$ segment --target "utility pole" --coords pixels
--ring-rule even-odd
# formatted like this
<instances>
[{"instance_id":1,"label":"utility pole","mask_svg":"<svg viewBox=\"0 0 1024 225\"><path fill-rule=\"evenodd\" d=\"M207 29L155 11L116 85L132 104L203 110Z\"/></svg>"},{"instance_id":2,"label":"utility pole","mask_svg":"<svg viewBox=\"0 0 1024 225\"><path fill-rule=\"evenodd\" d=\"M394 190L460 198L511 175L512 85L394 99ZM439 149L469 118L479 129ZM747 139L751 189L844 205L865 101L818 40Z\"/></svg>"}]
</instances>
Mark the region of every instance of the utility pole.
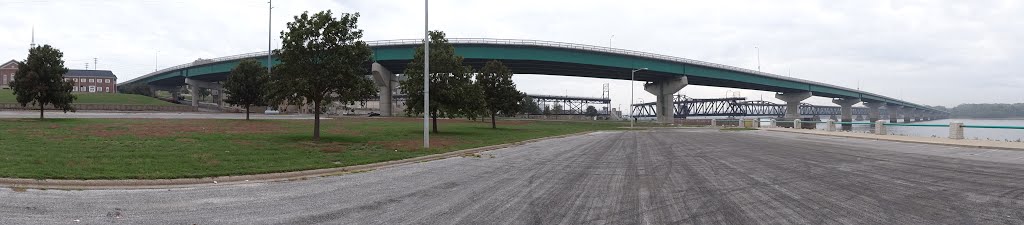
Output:
<instances>
[{"instance_id":1,"label":"utility pole","mask_svg":"<svg viewBox=\"0 0 1024 225\"><path fill-rule=\"evenodd\" d=\"M611 48L612 46L612 37L613 39L615 35L611 35L609 39L609 42L608 47Z\"/></svg>"},{"instance_id":2,"label":"utility pole","mask_svg":"<svg viewBox=\"0 0 1024 225\"><path fill-rule=\"evenodd\" d=\"M98 70L98 59L96 58L94 58L94 62L93 64L94 70Z\"/></svg>"},{"instance_id":3,"label":"utility pole","mask_svg":"<svg viewBox=\"0 0 1024 225\"><path fill-rule=\"evenodd\" d=\"M158 57L159 51L160 50L156 51L155 55L154 66L154 72L158 71Z\"/></svg>"},{"instance_id":4,"label":"utility pole","mask_svg":"<svg viewBox=\"0 0 1024 225\"><path fill-rule=\"evenodd\" d=\"M272 41L272 0L268 0L268 44L267 63L267 67L268 75L272 74L271 73L271 69L272 61L271 59L272 51L271 45Z\"/></svg>"},{"instance_id":5,"label":"utility pole","mask_svg":"<svg viewBox=\"0 0 1024 225\"><path fill-rule=\"evenodd\" d=\"M759 54L759 47L755 46L755 48L757 52L757 68L760 73L761 69Z\"/></svg>"},{"instance_id":6,"label":"utility pole","mask_svg":"<svg viewBox=\"0 0 1024 225\"><path fill-rule=\"evenodd\" d=\"M429 45L430 40L429 33L429 25L428 20L429 16L429 11L428 7L429 5L428 0L424 0L424 13L425 11L424 20L424 72L423 70L424 76L424 125L423 129L424 137L423 145L425 149L429 147L429 131L430 127L429 116L430 111L429 104L430 99L429 96L429 82L430 78L429 61L429 54L430 56Z\"/></svg>"}]
</instances>

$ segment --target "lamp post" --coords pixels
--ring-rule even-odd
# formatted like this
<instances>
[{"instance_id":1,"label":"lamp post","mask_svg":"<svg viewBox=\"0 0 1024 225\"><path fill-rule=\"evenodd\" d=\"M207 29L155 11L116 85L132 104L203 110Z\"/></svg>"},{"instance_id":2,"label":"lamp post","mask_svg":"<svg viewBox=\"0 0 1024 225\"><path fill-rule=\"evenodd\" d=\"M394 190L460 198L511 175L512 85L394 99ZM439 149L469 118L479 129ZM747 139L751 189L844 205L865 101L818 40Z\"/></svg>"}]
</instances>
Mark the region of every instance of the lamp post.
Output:
<instances>
[{"instance_id":1,"label":"lamp post","mask_svg":"<svg viewBox=\"0 0 1024 225\"><path fill-rule=\"evenodd\" d=\"M614 38L615 35L611 35L609 38L608 47L611 48L612 38Z\"/></svg>"},{"instance_id":2,"label":"lamp post","mask_svg":"<svg viewBox=\"0 0 1024 225\"><path fill-rule=\"evenodd\" d=\"M761 69L761 68L759 56L759 47L755 46L755 48L757 52L757 68L760 73Z\"/></svg>"},{"instance_id":3,"label":"lamp post","mask_svg":"<svg viewBox=\"0 0 1024 225\"><path fill-rule=\"evenodd\" d=\"M429 147L429 129L430 125L429 120L429 112L430 114L429 105L429 53L429 43L430 39L429 34L428 11L428 0L425 0L424 3L425 14L424 21L424 26L425 30L424 37L424 106L424 118L423 125L424 123L423 132L424 136L423 145L425 149Z\"/></svg>"},{"instance_id":4,"label":"lamp post","mask_svg":"<svg viewBox=\"0 0 1024 225\"><path fill-rule=\"evenodd\" d=\"M633 108L634 88L635 73L639 71L646 70L649 68L641 68L639 69L635 69L631 71L631 80L630 84L631 84L630 107L630 115L634 120L630 120L630 127L633 128L634 126L635 114L634 116Z\"/></svg>"}]
</instances>

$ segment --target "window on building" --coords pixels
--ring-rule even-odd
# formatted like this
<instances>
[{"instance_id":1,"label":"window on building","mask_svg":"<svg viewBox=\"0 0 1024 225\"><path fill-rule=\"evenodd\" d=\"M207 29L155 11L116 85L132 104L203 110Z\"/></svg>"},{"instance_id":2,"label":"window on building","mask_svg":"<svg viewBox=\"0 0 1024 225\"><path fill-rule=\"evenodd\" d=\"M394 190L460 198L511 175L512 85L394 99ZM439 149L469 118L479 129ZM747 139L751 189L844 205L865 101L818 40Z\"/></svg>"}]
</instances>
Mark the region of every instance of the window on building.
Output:
<instances>
[{"instance_id":1,"label":"window on building","mask_svg":"<svg viewBox=\"0 0 1024 225\"><path fill-rule=\"evenodd\" d=\"M74 89L72 90L77 92L78 90L78 86L74 86L73 88Z\"/></svg>"},{"instance_id":2,"label":"window on building","mask_svg":"<svg viewBox=\"0 0 1024 225\"><path fill-rule=\"evenodd\" d=\"M105 79L105 83L109 83L112 81L109 79Z\"/></svg>"}]
</instances>

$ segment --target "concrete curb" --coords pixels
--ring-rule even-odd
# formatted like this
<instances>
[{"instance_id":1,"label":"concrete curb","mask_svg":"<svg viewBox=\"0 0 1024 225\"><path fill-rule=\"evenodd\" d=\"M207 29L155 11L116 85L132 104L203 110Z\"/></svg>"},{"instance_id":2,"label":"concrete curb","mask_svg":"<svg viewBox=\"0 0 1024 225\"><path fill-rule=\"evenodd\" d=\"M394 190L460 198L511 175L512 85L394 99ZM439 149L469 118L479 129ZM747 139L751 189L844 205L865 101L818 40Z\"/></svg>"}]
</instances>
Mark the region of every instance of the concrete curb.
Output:
<instances>
[{"instance_id":1,"label":"concrete curb","mask_svg":"<svg viewBox=\"0 0 1024 225\"><path fill-rule=\"evenodd\" d=\"M925 137L911 137L903 136L881 135L876 135L870 134L875 137L868 136L854 135L847 133L840 132L824 133L811 131L787 129L781 129L769 128L761 130L767 131L815 135L826 136L875 140L922 144L929 144L946 146L991 149L1007 150L1024 151L1024 144L1019 147L1015 146L995 146L1000 142L990 143L985 143L986 141L962 140L944 139L930 138L936 140L929 140Z\"/></svg>"},{"instance_id":2,"label":"concrete curb","mask_svg":"<svg viewBox=\"0 0 1024 225\"><path fill-rule=\"evenodd\" d=\"M599 131L587 131L576 133L532 139L509 143L461 150L406 159L351 166L277 173L227 176L200 178L161 179L145 180L136 179L120 180L71 180L47 179L0 178L0 187L23 189L48 189L71 190L114 189L159 189L196 187L253 183L261 183L299 180L373 170L442 159L511 147L541 141L589 134Z\"/></svg>"}]
</instances>

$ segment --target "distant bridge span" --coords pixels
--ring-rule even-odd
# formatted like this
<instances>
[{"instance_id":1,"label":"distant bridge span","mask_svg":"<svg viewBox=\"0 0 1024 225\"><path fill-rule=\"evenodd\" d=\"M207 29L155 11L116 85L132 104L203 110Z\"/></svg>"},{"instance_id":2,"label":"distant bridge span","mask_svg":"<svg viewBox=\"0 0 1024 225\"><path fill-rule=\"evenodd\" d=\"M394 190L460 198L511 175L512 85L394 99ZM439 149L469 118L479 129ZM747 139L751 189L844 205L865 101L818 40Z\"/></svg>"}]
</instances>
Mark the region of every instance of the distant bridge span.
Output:
<instances>
[{"instance_id":1,"label":"distant bridge span","mask_svg":"<svg viewBox=\"0 0 1024 225\"><path fill-rule=\"evenodd\" d=\"M843 104L870 103L874 111L883 106L894 109L888 111L911 115L947 115L948 113L917 104L869 92L823 83L788 77L731 66L645 52L570 43L530 40L497 39L453 38L448 40L455 48L457 53L465 58L465 63L476 68L480 68L489 60L500 60L514 72L520 74L540 74L630 80L630 71L636 68L650 68L636 73L635 80L647 82L645 89L658 97L656 108L671 109L673 95L685 85L697 85L769 91L778 93L777 97L792 105L797 105L807 97L816 96L843 100ZM243 59L255 59L267 63L266 52L252 53L198 61L167 68L127 81L121 84L145 84L157 87L171 87L185 85L187 81L194 86L216 87L220 85L197 85L206 82L218 82L226 80L228 72ZM373 62L367 62L367 73L392 75L391 71L401 73L412 58L416 48L422 46L422 40L416 39L368 41L374 53ZM671 119L672 115L659 115L659 120ZM793 111L785 115L799 117L799 112ZM392 85L379 85L384 89ZM390 81L395 79L378 79Z\"/></svg>"}]
</instances>

